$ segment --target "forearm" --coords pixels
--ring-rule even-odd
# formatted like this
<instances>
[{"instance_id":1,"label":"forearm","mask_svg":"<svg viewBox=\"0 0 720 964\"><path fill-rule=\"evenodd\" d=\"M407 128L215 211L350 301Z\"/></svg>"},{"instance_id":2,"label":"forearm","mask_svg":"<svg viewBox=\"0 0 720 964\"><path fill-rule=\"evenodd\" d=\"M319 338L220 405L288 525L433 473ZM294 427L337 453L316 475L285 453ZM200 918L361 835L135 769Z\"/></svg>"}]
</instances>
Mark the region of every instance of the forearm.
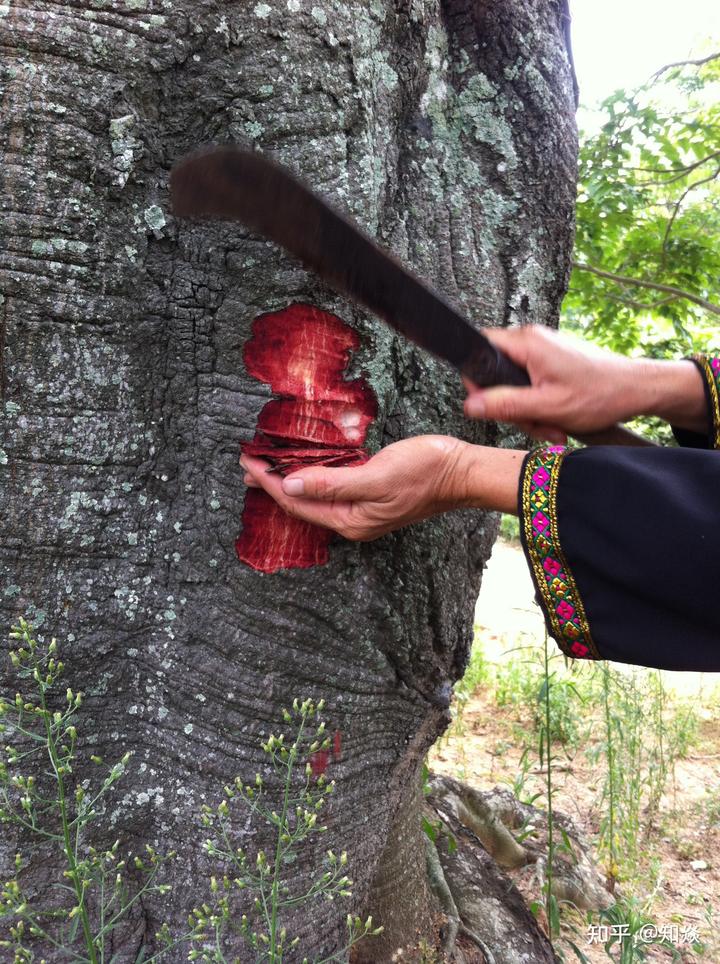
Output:
<instances>
[{"instance_id":1,"label":"forearm","mask_svg":"<svg viewBox=\"0 0 720 964\"><path fill-rule=\"evenodd\" d=\"M628 396L628 417L643 415L657 416L677 427L697 432L706 432L708 428L708 413L702 376L694 363L688 360L672 361L659 361L641 359L632 361L624 384L619 384L617 388Z\"/></svg>"},{"instance_id":2,"label":"forearm","mask_svg":"<svg viewBox=\"0 0 720 964\"><path fill-rule=\"evenodd\" d=\"M676 428L704 435L711 427L710 408L717 421L720 439L720 397L717 392L720 375L715 367L711 372L706 361L661 361L631 358L583 347L542 327L529 326L517 329L488 329L486 334L497 346L528 371L532 384L528 387L498 386L474 389L470 386L464 409L467 416L517 424L536 438L555 438L560 433L574 435L587 434L642 415L655 415L667 420Z\"/></svg>"},{"instance_id":3,"label":"forearm","mask_svg":"<svg viewBox=\"0 0 720 964\"><path fill-rule=\"evenodd\" d=\"M518 514L518 493L519 479L525 452L516 450L496 449L483 446L461 443L455 476L456 502L458 506L470 508L480 508L514 514Z\"/></svg>"},{"instance_id":4,"label":"forearm","mask_svg":"<svg viewBox=\"0 0 720 964\"><path fill-rule=\"evenodd\" d=\"M658 361L647 359L617 359L621 362L609 376L605 388L614 399L613 404L621 408L623 418L650 415L660 417L675 426L697 432L707 432L709 419L703 379L696 365L689 360L671 361ZM453 501L462 506L487 509L517 514L519 478L525 451L496 449L461 442L455 455L456 463L453 473Z\"/></svg>"}]
</instances>

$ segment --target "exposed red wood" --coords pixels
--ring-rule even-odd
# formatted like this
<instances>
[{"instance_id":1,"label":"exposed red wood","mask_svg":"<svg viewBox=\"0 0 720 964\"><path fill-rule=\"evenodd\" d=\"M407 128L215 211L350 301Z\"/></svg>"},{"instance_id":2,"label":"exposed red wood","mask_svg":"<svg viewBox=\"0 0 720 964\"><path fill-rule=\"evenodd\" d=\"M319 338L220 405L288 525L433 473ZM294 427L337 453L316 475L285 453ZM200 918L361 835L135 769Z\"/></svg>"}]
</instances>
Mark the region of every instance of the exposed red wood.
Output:
<instances>
[{"instance_id":1,"label":"exposed red wood","mask_svg":"<svg viewBox=\"0 0 720 964\"><path fill-rule=\"evenodd\" d=\"M351 352L359 347L358 334L338 317L308 304L294 304L279 312L265 313L254 320L252 336L245 345L244 360L249 373L270 386L279 397L268 402L260 414L254 439L243 447L244 452L267 460L279 473L286 474L308 465L349 465L363 462L369 457L363 447L369 426L378 411L375 397L364 379L344 380ZM287 516L268 495L260 490L248 490L242 518L243 529L235 544L239 559L262 572L274 572L283 568L305 568L326 562L331 532Z\"/></svg>"}]
</instances>

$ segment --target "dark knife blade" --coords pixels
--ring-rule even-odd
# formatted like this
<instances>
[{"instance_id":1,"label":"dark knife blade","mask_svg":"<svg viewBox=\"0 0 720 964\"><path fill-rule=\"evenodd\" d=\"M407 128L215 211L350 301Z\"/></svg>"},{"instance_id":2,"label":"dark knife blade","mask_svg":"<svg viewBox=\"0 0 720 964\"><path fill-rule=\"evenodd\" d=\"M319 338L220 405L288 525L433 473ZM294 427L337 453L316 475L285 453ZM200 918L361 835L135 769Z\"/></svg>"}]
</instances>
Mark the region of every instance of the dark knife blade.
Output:
<instances>
[{"instance_id":1,"label":"dark knife blade","mask_svg":"<svg viewBox=\"0 0 720 964\"><path fill-rule=\"evenodd\" d=\"M173 168L170 181L174 213L182 217L210 217L240 221L253 231L279 244L338 291L366 307L407 338L451 364L481 388L497 384L529 385L528 375L468 323L447 301L416 277L356 225L307 188L299 179L261 153L220 146L184 159Z\"/></svg>"},{"instance_id":2,"label":"dark knife blade","mask_svg":"<svg viewBox=\"0 0 720 964\"><path fill-rule=\"evenodd\" d=\"M278 243L333 287L363 305L409 339L448 362L480 388L500 384L526 386L531 383L526 372L507 357L439 295L382 248L347 217L343 216L284 168L264 155L231 147L214 147L180 161L171 172L170 182L174 213L181 217L207 217L240 221L253 231ZM646 446L653 443L617 424L597 432L574 436L587 444Z\"/></svg>"}]
</instances>

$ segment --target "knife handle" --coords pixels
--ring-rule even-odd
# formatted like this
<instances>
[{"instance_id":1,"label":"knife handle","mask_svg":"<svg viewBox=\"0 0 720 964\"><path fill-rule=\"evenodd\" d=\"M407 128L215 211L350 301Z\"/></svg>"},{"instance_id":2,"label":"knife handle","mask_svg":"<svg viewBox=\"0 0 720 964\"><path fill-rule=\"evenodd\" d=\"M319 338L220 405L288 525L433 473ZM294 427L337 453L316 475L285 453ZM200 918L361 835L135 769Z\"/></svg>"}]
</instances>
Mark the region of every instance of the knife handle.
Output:
<instances>
[{"instance_id":1,"label":"knife handle","mask_svg":"<svg viewBox=\"0 0 720 964\"><path fill-rule=\"evenodd\" d=\"M531 383L527 372L494 346L492 352L488 352L486 344L481 351L473 354L462 367L463 374L479 387L490 387L494 385L508 385L527 388ZM619 424L590 433L574 434L575 439L587 445L617 445L639 447L656 447L655 443Z\"/></svg>"},{"instance_id":2,"label":"knife handle","mask_svg":"<svg viewBox=\"0 0 720 964\"><path fill-rule=\"evenodd\" d=\"M481 388L499 385L508 385L522 387L526 387L531 384L530 379L526 371L515 363L478 332L478 340L470 354L461 365L461 372L476 385Z\"/></svg>"}]
</instances>

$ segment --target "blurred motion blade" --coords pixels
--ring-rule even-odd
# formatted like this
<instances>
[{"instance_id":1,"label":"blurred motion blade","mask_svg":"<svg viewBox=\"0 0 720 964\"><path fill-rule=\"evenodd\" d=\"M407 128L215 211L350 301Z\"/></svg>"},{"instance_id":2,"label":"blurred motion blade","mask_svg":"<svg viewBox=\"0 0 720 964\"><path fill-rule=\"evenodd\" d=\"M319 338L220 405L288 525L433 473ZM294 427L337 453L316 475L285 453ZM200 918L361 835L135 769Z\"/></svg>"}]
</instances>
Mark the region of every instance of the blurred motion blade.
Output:
<instances>
[{"instance_id":1,"label":"blurred motion blade","mask_svg":"<svg viewBox=\"0 0 720 964\"><path fill-rule=\"evenodd\" d=\"M477 384L496 384L499 352L440 296L381 248L355 224L335 210L281 166L262 154L229 147L211 149L181 161L171 172L171 190L175 215L183 217L207 217L240 221L252 231L279 244L338 291L366 307L406 337L473 377Z\"/></svg>"}]
</instances>

